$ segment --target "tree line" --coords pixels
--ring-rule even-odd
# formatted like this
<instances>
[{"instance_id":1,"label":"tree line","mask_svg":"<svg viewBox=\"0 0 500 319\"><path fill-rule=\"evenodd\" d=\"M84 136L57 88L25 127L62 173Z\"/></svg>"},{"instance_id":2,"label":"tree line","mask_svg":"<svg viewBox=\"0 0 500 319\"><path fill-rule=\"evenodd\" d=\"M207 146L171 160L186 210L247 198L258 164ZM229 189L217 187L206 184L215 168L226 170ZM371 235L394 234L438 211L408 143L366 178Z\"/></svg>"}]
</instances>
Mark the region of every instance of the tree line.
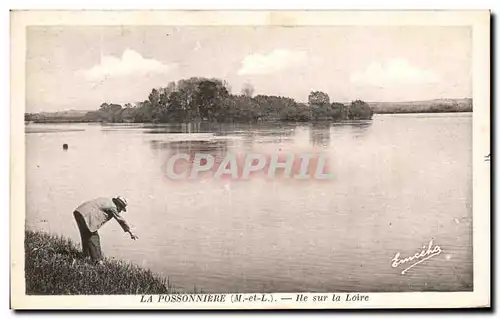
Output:
<instances>
[{"instance_id":1,"label":"tree line","mask_svg":"<svg viewBox=\"0 0 500 319\"><path fill-rule=\"evenodd\" d=\"M318 91L313 91L309 94L308 103L299 103L291 98L279 96L259 95L253 96L254 88L247 84L243 87L241 94L231 94L227 83L221 80L197 77L171 82L165 87L156 88L152 89L147 99L133 105L129 103L122 105L111 103L102 103L97 111L87 112L84 121L153 123L186 122L198 122L202 121L215 122L248 122L271 121L305 122L312 121L335 121L365 119L372 119L373 109L365 102L358 100L345 104L335 102L331 103L328 94Z\"/></svg>"}]
</instances>

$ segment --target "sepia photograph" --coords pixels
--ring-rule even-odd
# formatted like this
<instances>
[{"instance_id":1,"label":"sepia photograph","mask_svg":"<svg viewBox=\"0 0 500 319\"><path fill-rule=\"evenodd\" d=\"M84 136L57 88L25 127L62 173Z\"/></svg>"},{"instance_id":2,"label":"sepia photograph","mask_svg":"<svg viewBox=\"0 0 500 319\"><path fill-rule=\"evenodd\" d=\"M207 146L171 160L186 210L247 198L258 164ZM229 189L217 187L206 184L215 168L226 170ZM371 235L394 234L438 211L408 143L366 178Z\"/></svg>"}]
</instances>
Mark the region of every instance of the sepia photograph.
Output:
<instances>
[{"instance_id":1,"label":"sepia photograph","mask_svg":"<svg viewBox=\"0 0 500 319\"><path fill-rule=\"evenodd\" d=\"M402 13L399 20L384 19L383 13L372 12L375 23L348 23L349 14L361 17L362 13L335 13L346 18L335 24L317 12L318 22L311 23L313 12L302 21L297 13L281 16L263 12L267 22L236 21L239 15L191 12L199 23L181 22L183 15L161 23L142 23L137 12L136 24L109 13L110 23L103 23L104 12L92 19L70 21L79 12L71 12L64 21L45 19L43 23L23 22L19 81L21 90L11 107L23 118L13 142L19 157L18 196L12 235L20 239L10 267L20 272L19 293L25 297L62 296L78 297L136 295L134 303L165 307L188 303L231 303L233 307L292 307L301 302L310 307L350 307L348 303L369 303L377 293L488 293L489 279L478 284L479 276L489 276L489 243L480 246L475 231L489 236L489 74L478 78L478 45L489 58L489 12L420 13L423 18L405 19L410 13ZM12 12L19 20L31 17L29 12ZM487 32L477 38L477 21ZM483 271L474 266L481 261Z\"/></svg>"}]
</instances>

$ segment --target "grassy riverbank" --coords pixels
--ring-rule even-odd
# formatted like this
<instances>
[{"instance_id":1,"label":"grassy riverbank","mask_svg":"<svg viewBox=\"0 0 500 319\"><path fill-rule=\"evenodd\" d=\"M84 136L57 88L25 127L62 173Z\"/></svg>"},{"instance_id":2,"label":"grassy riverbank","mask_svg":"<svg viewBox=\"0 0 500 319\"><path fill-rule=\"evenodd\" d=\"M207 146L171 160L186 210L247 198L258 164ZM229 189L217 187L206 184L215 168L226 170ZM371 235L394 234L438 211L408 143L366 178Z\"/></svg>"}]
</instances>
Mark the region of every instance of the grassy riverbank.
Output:
<instances>
[{"instance_id":1,"label":"grassy riverbank","mask_svg":"<svg viewBox=\"0 0 500 319\"><path fill-rule=\"evenodd\" d=\"M172 286L168 280L147 270L126 262L106 259L103 265L95 265L82 257L81 252L74 243L67 239L39 232L25 231L25 260L26 294L53 294L57 295L74 294L100 294L104 295L113 294L161 294L173 292Z\"/></svg>"}]
</instances>

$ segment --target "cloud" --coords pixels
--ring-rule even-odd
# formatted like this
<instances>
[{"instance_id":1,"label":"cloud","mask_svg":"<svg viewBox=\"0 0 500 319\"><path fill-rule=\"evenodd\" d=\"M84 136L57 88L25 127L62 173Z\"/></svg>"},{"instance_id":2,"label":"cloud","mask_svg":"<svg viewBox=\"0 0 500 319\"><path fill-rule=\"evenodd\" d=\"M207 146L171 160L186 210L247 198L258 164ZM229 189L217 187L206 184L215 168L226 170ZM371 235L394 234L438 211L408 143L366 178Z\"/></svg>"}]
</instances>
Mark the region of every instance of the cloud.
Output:
<instances>
[{"instance_id":1,"label":"cloud","mask_svg":"<svg viewBox=\"0 0 500 319\"><path fill-rule=\"evenodd\" d=\"M435 72L431 70L423 69L412 66L408 61L401 59L393 59L384 65L376 62L372 63L364 70L360 72L354 73L350 76L351 83L362 85L377 86L389 86L403 84L426 84L439 82L439 75Z\"/></svg>"},{"instance_id":2,"label":"cloud","mask_svg":"<svg viewBox=\"0 0 500 319\"><path fill-rule=\"evenodd\" d=\"M167 72L174 68L176 64L164 64L159 61L152 59L147 59L137 52L126 48L121 57L109 56L102 56L100 63L94 66L89 69L80 71L88 80L97 81L112 77L119 77L131 75L143 75L151 73L162 73Z\"/></svg>"},{"instance_id":3,"label":"cloud","mask_svg":"<svg viewBox=\"0 0 500 319\"><path fill-rule=\"evenodd\" d=\"M266 55L262 54L252 54L245 57L242 61L242 66L238 71L238 75L268 74L291 67L300 65L304 63L306 59L306 53L302 51L297 52L286 50L275 50Z\"/></svg>"}]
</instances>

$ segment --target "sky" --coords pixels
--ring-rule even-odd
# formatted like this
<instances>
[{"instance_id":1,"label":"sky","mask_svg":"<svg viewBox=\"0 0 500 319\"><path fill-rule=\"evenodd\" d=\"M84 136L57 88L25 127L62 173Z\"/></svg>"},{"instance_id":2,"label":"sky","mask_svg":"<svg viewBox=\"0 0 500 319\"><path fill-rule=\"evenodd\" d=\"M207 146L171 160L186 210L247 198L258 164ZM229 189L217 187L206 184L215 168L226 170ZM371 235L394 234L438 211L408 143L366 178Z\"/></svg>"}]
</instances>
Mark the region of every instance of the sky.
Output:
<instances>
[{"instance_id":1,"label":"sky","mask_svg":"<svg viewBox=\"0 0 500 319\"><path fill-rule=\"evenodd\" d=\"M348 102L357 99L368 101L411 101L444 98L463 98L472 96L472 32L470 27L438 26L399 26L249 27L230 26L190 27L149 26L33 26L27 29L26 94L26 112L98 109L103 102L124 104L146 100L152 88L165 87L169 82L196 76L222 79L228 83L232 93L238 94L244 85L253 85L256 94L277 95L291 97L300 102L305 102L311 90L320 90L329 94L331 101Z\"/></svg>"}]
</instances>

